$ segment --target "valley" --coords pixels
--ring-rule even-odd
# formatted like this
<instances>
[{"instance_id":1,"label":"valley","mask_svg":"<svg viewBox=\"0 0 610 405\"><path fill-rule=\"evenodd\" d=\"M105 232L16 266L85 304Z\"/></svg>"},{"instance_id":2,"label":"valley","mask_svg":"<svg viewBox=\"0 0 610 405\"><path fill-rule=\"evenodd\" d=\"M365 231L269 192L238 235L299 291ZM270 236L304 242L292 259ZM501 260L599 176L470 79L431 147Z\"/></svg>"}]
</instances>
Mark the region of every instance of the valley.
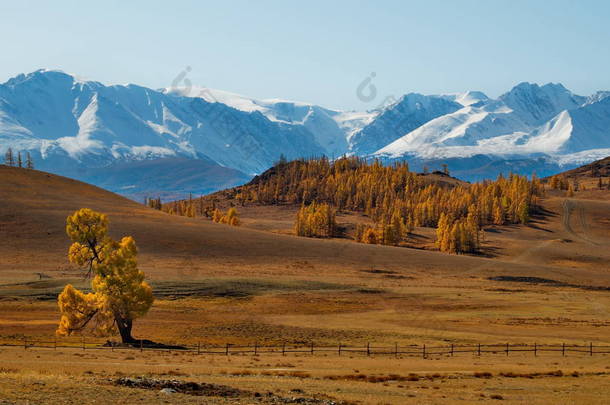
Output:
<instances>
[{"instance_id":1,"label":"valley","mask_svg":"<svg viewBox=\"0 0 610 405\"><path fill-rule=\"evenodd\" d=\"M266 344L367 345L390 346L460 344L607 344L610 278L609 253L599 247L608 244L610 213L607 190L595 189L596 179L581 171L579 181L586 188L568 199L562 190L548 190L541 203L544 210L527 225L485 226L481 255L456 255L434 251L434 230L417 228L418 249L364 244L340 238L323 239L292 236L296 206L238 206L242 225L237 227L214 223L207 219L169 215L84 183L41 172L0 166L0 240L0 342L16 342L23 336L43 340L53 336L58 320L56 297L67 281L84 288L88 284L66 260L68 241L64 231L66 215L84 206L109 214L113 238L128 234L135 237L140 250L139 265L152 285L157 298L149 314L135 323L134 335L169 344L239 345ZM605 357L541 355L540 360L497 356L390 360L375 356L367 358L357 354L342 358L269 355L203 356L160 353L134 354L127 375L145 373L172 378L177 368L181 380L201 379L244 389L263 386L289 397L297 384L309 395L325 391L337 400L369 403L370 395L401 403L441 400L443 396L457 403L473 401L472 392L502 396L507 403L522 403L531 383L540 391L527 393L528 403L547 403L549 395L560 392L571 377L553 377L505 379L499 372L539 373L560 370L566 375L578 370L580 388L569 390L575 401L597 402L590 395L604 389ZM129 393L101 382L110 372L123 373L128 369L118 361L131 355L88 352L95 364L81 363L74 367L63 366L76 352L0 348L5 370L0 377L0 386L43 380L58 388L44 390L49 396L70 389L70 378L106 398ZM364 374L441 374L428 382L376 384L324 379L326 375L355 373L352 369ZM274 364L291 363L301 375L268 376ZM344 227L367 218L357 214L339 214L336 221ZM491 371L491 379L473 378L474 373ZM219 207L229 207L229 201L217 198ZM164 401L155 393L149 401ZM63 338L78 344L80 337Z\"/></svg>"}]
</instances>

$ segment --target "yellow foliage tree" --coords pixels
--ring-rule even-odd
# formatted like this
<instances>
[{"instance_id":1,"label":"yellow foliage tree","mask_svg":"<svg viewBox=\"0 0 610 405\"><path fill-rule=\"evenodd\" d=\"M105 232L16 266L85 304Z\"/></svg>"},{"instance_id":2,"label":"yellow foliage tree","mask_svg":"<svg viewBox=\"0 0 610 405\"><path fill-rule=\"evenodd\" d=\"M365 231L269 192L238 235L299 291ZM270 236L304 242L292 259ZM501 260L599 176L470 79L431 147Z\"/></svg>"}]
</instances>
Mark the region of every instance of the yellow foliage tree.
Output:
<instances>
[{"instance_id":1,"label":"yellow foliage tree","mask_svg":"<svg viewBox=\"0 0 610 405\"><path fill-rule=\"evenodd\" d=\"M297 214L295 225L295 232L298 236L315 237L331 237L335 235L336 231L336 212L327 204L319 204L313 203L308 206L303 205Z\"/></svg>"},{"instance_id":2,"label":"yellow foliage tree","mask_svg":"<svg viewBox=\"0 0 610 405\"><path fill-rule=\"evenodd\" d=\"M449 215L441 213L436 232L437 237L436 244L440 251L451 253L455 253L476 252L480 246L480 241L479 228L476 208L471 206L466 218L462 218L456 219Z\"/></svg>"},{"instance_id":3,"label":"yellow foliage tree","mask_svg":"<svg viewBox=\"0 0 610 405\"><path fill-rule=\"evenodd\" d=\"M228 224L229 225L234 226L238 226L239 224L238 213L236 208L232 207L230 208L229 208L226 214L220 218L220 223Z\"/></svg>"},{"instance_id":4,"label":"yellow foliage tree","mask_svg":"<svg viewBox=\"0 0 610 405\"><path fill-rule=\"evenodd\" d=\"M221 212L217 207L213 212L212 217L213 222L215 222L219 223L221 220L223 216Z\"/></svg>"},{"instance_id":5,"label":"yellow foliage tree","mask_svg":"<svg viewBox=\"0 0 610 405\"><path fill-rule=\"evenodd\" d=\"M68 255L70 262L86 268L88 276L94 275L91 285L93 292L85 294L68 284L57 299L62 318L56 333L63 336L84 330L89 325L93 324L94 332L100 335L114 334L118 331L124 344L136 342L131 333L134 320L145 315L151 307L154 300L151 287L144 281L144 273L137 268L137 248L134 240L131 236L124 237L118 242L111 239L108 235L108 221L107 216L88 209L81 209L68 217L66 230L73 243L70 247Z\"/></svg>"},{"instance_id":6,"label":"yellow foliage tree","mask_svg":"<svg viewBox=\"0 0 610 405\"><path fill-rule=\"evenodd\" d=\"M378 233L375 229L371 227L367 227L364 231L360 241L362 242L360 243L371 244L378 244L380 240L379 234Z\"/></svg>"},{"instance_id":7,"label":"yellow foliage tree","mask_svg":"<svg viewBox=\"0 0 610 405\"><path fill-rule=\"evenodd\" d=\"M231 225L232 226L239 226L240 224L237 209L234 207L230 207L224 215L220 210L216 208L213 212L212 217L213 222Z\"/></svg>"}]
</instances>

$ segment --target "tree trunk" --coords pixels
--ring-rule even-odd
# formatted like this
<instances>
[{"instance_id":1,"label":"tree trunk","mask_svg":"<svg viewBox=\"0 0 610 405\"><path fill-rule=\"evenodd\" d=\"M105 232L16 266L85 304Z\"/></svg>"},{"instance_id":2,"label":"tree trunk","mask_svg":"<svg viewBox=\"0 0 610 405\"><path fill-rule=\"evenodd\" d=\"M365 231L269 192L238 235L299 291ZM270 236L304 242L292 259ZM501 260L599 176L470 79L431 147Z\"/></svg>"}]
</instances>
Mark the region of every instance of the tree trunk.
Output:
<instances>
[{"instance_id":1,"label":"tree trunk","mask_svg":"<svg viewBox=\"0 0 610 405\"><path fill-rule=\"evenodd\" d=\"M131 333L132 329L132 319L124 319L118 316L115 316L115 321L119 330L122 339L122 343L133 343L137 341L132 337Z\"/></svg>"}]
</instances>

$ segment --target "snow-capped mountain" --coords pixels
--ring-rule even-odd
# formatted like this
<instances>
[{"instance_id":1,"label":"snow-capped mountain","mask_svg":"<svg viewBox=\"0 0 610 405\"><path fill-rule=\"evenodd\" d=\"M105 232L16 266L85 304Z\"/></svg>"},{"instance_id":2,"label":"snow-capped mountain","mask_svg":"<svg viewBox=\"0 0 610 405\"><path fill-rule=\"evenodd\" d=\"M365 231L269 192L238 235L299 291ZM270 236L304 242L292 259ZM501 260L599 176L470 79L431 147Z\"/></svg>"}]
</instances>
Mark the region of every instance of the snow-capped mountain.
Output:
<instances>
[{"instance_id":1,"label":"snow-capped mountain","mask_svg":"<svg viewBox=\"0 0 610 405\"><path fill-rule=\"evenodd\" d=\"M352 133L356 132L374 119L378 112L355 113L336 111L328 109L308 103L290 101L278 99L260 100L220 90L196 87L165 89L164 93L201 98L210 103L220 103L231 107L237 110L249 113L259 112L272 122L291 125L302 126L310 131L319 145L323 148L325 154L331 157L341 156L348 151L348 144L347 140Z\"/></svg>"},{"instance_id":2,"label":"snow-capped mountain","mask_svg":"<svg viewBox=\"0 0 610 405\"><path fill-rule=\"evenodd\" d=\"M182 156L207 160L251 174L264 170L283 153L287 158L296 158L305 155L320 155L327 152L304 125L292 125L268 119L258 112L244 112L221 103L211 103L203 99L169 94L133 85L123 86L105 86L96 82L82 82L65 73L53 71L38 71L9 80L0 87L1 110L0 121L3 143L11 142L18 149L36 150L45 159L62 155L87 166L107 164L114 161L158 157Z\"/></svg>"},{"instance_id":3,"label":"snow-capped mountain","mask_svg":"<svg viewBox=\"0 0 610 405\"><path fill-rule=\"evenodd\" d=\"M560 84L549 84L542 86L522 82L497 100L482 100L428 122L375 152L374 156L386 159L406 159L430 160L468 158L479 155L493 156L500 160L520 159L530 156L547 156L554 161L567 165L573 160L580 160L584 153L593 157L606 156L610 147L610 99L602 92L588 98L573 94Z\"/></svg>"},{"instance_id":4,"label":"snow-capped mountain","mask_svg":"<svg viewBox=\"0 0 610 405\"><path fill-rule=\"evenodd\" d=\"M354 134L350 139L351 152L360 155L368 155L380 149L404 135L420 127L424 124L436 118L459 110L463 106L455 101L448 100L442 97L426 96L420 94L412 93L404 96L395 103L386 108L369 124Z\"/></svg>"},{"instance_id":5,"label":"snow-capped mountain","mask_svg":"<svg viewBox=\"0 0 610 405\"><path fill-rule=\"evenodd\" d=\"M155 90L135 85L108 86L92 81L86 81L60 71L41 70L13 78L0 85L0 154L8 148L32 154L38 168L91 182L133 197L156 194L169 189L169 197L191 192L202 193L244 182L253 175L268 169L282 154L289 159L325 155L331 158L346 154L374 157L387 161L408 159L415 167L448 164L454 173L470 180L494 176L509 170L526 173L536 170L541 174L547 174L610 155L610 92L599 92L589 97L576 96L560 84L537 85L523 82L495 100L478 91L428 96L412 93L381 109L363 112L334 110L307 103L276 99L260 100L209 88L178 88Z\"/></svg>"},{"instance_id":6,"label":"snow-capped mountain","mask_svg":"<svg viewBox=\"0 0 610 405\"><path fill-rule=\"evenodd\" d=\"M220 102L212 102L200 97L188 97L164 91L157 91L134 85L120 86L105 86L97 82L83 81L60 71L41 70L30 74L17 76L0 86L0 149L3 153L9 146L18 151L30 151L39 168L88 181L93 171L109 170L112 166L145 160L172 159L172 167L183 158L195 159L227 169L227 177L242 182L273 164L282 154L290 159L306 156L318 156L344 153L347 149L346 136L333 116L341 115L318 107L277 102L273 104L274 120L257 110L245 111ZM229 185L221 177L218 187ZM198 187L196 192L211 191Z\"/></svg>"}]
</instances>

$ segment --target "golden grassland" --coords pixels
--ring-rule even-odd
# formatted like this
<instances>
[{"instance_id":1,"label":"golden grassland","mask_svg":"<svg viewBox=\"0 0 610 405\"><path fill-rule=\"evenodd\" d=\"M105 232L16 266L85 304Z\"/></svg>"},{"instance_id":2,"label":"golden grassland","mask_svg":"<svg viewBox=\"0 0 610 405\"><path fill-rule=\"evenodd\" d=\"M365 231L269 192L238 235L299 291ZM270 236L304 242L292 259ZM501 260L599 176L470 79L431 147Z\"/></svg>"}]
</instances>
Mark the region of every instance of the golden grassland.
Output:
<instances>
[{"instance_id":1,"label":"golden grassland","mask_svg":"<svg viewBox=\"0 0 610 405\"><path fill-rule=\"evenodd\" d=\"M550 191L543 202L545 212L528 226L486 227L482 256L450 255L432 251L433 232L418 227L413 245L419 249L364 245L348 241L300 238L289 235L296 207L247 207L242 210L243 227L229 227L202 219L171 216L84 184L43 173L0 167L0 342L53 338L59 315L55 296L68 281L86 287L75 268L67 266L66 251L69 243L64 231L65 217L77 208L89 207L109 214L113 236L133 235L140 246L140 265L150 279L158 298L147 316L135 322L134 336L171 344L266 344L367 345L475 343L609 344L610 272L610 213L609 192L588 187L568 200L562 192ZM283 397L331 398L337 401L380 404L427 403L470 403L487 400L534 404L606 403L610 392L609 355L522 354L417 358L407 357L320 354L310 355L197 355L190 353L62 349L54 350L0 347L0 398L11 403L198 403L264 403L271 399L200 397L115 386L111 380L121 376L150 376L220 384L260 393L271 391ZM344 213L337 220L346 227L368 218ZM78 343L80 337L66 339Z\"/></svg>"},{"instance_id":2,"label":"golden grassland","mask_svg":"<svg viewBox=\"0 0 610 405\"><path fill-rule=\"evenodd\" d=\"M352 356L264 355L235 355L231 356L183 354L178 352L86 351L73 350L23 349L14 348L1 350L0 389L4 400L17 402L81 404L121 402L129 403L266 403L265 399L198 397L178 393L168 396L157 391L119 387L112 380L125 375L165 379L176 379L220 384L255 393L271 393L286 398L323 398L345 403L397 404L446 403L466 404L493 399L516 404L571 404L575 403L606 404L610 382L607 358L560 357L554 356L481 356L464 355L459 357L420 359Z\"/></svg>"}]
</instances>

